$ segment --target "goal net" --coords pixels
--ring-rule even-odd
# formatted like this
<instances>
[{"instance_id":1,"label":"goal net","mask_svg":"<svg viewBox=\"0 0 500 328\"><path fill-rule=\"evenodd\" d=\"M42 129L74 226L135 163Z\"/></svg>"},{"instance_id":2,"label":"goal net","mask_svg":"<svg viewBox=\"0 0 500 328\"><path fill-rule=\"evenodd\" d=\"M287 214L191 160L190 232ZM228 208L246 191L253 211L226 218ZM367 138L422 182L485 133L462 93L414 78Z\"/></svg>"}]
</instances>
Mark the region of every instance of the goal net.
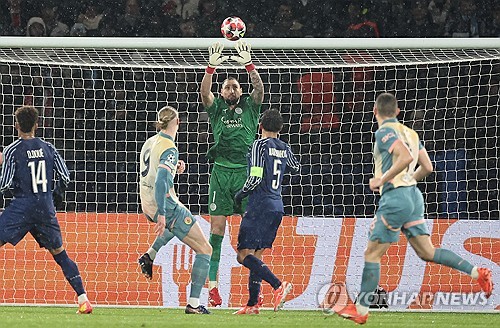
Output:
<instances>
[{"instance_id":1,"label":"goal net","mask_svg":"<svg viewBox=\"0 0 500 328\"><path fill-rule=\"evenodd\" d=\"M449 248L478 266L491 267L494 280L500 281L500 193L500 123L499 119L500 47L498 40L462 40L451 45L449 41L362 40L353 45L354 40L270 40L247 39L252 45L252 58L265 84L263 110L278 108L286 121L280 138L290 143L302 163L300 174L285 176L283 194L286 215L274 246L264 259L278 276L295 284L288 308L316 309L332 298L330 286L347 286L343 292L353 301L359 288L368 228L376 208L377 197L367 186L373 171L372 146L376 125L372 111L376 96L382 92L395 93L402 111L398 119L418 132L434 163L435 172L418 185L425 197L427 222L435 246ZM36 106L41 114L37 135L54 144L65 159L72 176L64 207L57 209L65 247L78 264L89 296L98 305L183 306L189 293L189 276L193 253L175 239L158 253L152 282L142 276L136 261L154 239L153 228L141 213L138 190L139 152L144 141L155 133L156 110L167 104L179 109L181 123L177 142L181 157L187 164L186 172L178 176L176 186L181 201L200 218L201 225L208 236L208 184L211 165L205 155L212 140L208 118L200 102L199 88L207 62L207 46L218 40L132 39L32 39L6 38L0 42L1 105L0 118L0 150L16 139L13 111L24 103ZM497 292L487 301L475 282L465 275L419 260L402 235L400 242L390 248L382 263L380 287L386 291L389 309L498 310L500 299ZM22 304L74 304L75 296L49 253L39 248L30 235L14 247L7 245L0 250L0 302ZM240 217L231 217L223 244L219 281L224 306L235 307L246 302L248 271L236 262L236 242ZM216 71L212 90L217 97L223 79L235 75L247 95L252 89L245 69L227 62ZM264 283L265 306L271 306L271 288ZM11 199L7 193L0 206L7 207ZM229 42L223 52L236 52ZM206 288L201 302L206 302Z\"/></svg>"}]
</instances>

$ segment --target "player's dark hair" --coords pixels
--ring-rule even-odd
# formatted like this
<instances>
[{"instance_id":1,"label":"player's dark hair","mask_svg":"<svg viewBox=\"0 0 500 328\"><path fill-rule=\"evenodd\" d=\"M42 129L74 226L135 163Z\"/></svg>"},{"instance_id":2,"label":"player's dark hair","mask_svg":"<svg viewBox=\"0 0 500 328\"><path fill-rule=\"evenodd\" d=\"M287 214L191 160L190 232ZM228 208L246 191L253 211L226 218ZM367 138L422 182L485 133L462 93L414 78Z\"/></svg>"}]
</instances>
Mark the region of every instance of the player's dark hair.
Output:
<instances>
[{"instance_id":1,"label":"player's dark hair","mask_svg":"<svg viewBox=\"0 0 500 328\"><path fill-rule=\"evenodd\" d=\"M375 105L378 111L379 115L380 115L384 117L395 117L397 112L398 107L397 100L395 96L389 93L381 93L376 99L376 103Z\"/></svg>"},{"instance_id":2,"label":"player's dark hair","mask_svg":"<svg viewBox=\"0 0 500 328\"><path fill-rule=\"evenodd\" d=\"M158 120L156 123L156 128L159 129L166 129L171 121L176 118L178 117L178 113L176 109L170 106L165 106L159 110L158 115Z\"/></svg>"},{"instance_id":3,"label":"player's dark hair","mask_svg":"<svg viewBox=\"0 0 500 328\"><path fill-rule=\"evenodd\" d=\"M35 125L38 121L38 115L39 115L38 111L35 107L31 106L22 106L15 111L15 118L20 128L23 133L28 133L32 131Z\"/></svg>"},{"instance_id":4,"label":"player's dark hair","mask_svg":"<svg viewBox=\"0 0 500 328\"><path fill-rule=\"evenodd\" d=\"M269 109L263 113L261 120L262 128L267 131L279 133L281 130L283 126L283 119L280 113L277 109Z\"/></svg>"},{"instance_id":5,"label":"player's dark hair","mask_svg":"<svg viewBox=\"0 0 500 328\"><path fill-rule=\"evenodd\" d=\"M239 83L238 79L237 78L233 76L231 76L227 77L223 82L223 86L227 81L233 80L231 81L235 81Z\"/></svg>"}]
</instances>

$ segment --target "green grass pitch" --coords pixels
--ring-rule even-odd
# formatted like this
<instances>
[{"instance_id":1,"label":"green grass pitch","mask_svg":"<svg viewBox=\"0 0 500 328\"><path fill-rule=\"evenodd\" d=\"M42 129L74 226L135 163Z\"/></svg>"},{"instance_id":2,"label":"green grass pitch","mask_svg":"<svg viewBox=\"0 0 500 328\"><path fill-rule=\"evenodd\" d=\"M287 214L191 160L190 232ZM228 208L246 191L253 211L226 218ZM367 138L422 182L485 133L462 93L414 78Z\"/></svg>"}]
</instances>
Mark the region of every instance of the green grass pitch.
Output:
<instances>
[{"instance_id":1,"label":"green grass pitch","mask_svg":"<svg viewBox=\"0 0 500 328\"><path fill-rule=\"evenodd\" d=\"M185 315L182 309L111 308L107 307L97 307L91 315L75 315L76 308L64 307L20 307L0 306L0 327L22 328L27 327L53 328L74 327L90 328L94 327L117 328L135 327L144 328L150 327L155 328L166 327L170 328L179 327L208 327L215 328L236 327L240 328L301 327L355 327L355 323L335 316L326 316L320 311L288 311L284 310L276 313L269 310L263 310L259 316L234 316L231 310L213 310L211 315ZM365 327L423 327L427 328L454 327L500 327L500 313L447 313L401 312L376 312L371 314Z\"/></svg>"}]
</instances>

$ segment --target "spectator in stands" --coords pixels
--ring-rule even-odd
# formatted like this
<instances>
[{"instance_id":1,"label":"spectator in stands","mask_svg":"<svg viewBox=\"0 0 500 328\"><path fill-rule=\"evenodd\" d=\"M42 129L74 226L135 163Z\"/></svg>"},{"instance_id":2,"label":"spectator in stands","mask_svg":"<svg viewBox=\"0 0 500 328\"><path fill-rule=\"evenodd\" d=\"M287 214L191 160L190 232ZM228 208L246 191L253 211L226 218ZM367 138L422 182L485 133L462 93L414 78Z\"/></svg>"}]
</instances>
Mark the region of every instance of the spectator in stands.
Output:
<instances>
[{"instance_id":1,"label":"spectator in stands","mask_svg":"<svg viewBox=\"0 0 500 328\"><path fill-rule=\"evenodd\" d=\"M483 33L485 29L484 22L477 12L477 8L474 0L460 0L458 6L451 16L446 25L445 35L453 37L479 37Z\"/></svg>"},{"instance_id":2,"label":"spectator in stands","mask_svg":"<svg viewBox=\"0 0 500 328\"><path fill-rule=\"evenodd\" d=\"M70 31L68 26L60 21L59 22L57 8L50 5L43 5L41 11L41 17L45 23L48 36L68 36Z\"/></svg>"},{"instance_id":3,"label":"spectator in stands","mask_svg":"<svg viewBox=\"0 0 500 328\"><path fill-rule=\"evenodd\" d=\"M143 29L141 32L143 36L148 37L164 37L165 22L166 23L162 9L163 4L157 3L157 0L153 0L148 3L145 7L141 8L141 12L144 19L144 24Z\"/></svg>"},{"instance_id":4,"label":"spectator in stands","mask_svg":"<svg viewBox=\"0 0 500 328\"><path fill-rule=\"evenodd\" d=\"M488 19L486 23L486 29L484 35L480 35L482 36L489 37L500 37L500 3L497 2L491 13L491 18Z\"/></svg>"},{"instance_id":5,"label":"spectator in stands","mask_svg":"<svg viewBox=\"0 0 500 328\"><path fill-rule=\"evenodd\" d=\"M118 24L118 20L116 16L111 14L105 14L101 20L99 26L99 32L102 37L112 37L120 35L119 31L117 30L121 27Z\"/></svg>"},{"instance_id":6,"label":"spectator in stands","mask_svg":"<svg viewBox=\"0 0 500 328\"><path fill-rule=\"evenodd\" d=\"M328 2L307 0L285 0L285 3L292 8L292 35L299 37L313 37L317 34L325 38L325 30L337 23L334 16L331 17L328 15L333 13L328 9L331 8L332 4ZM328 16L323 20L318 17L325 16L325 11ZM324 21L328 21L329 26L325 26ZM315 17L317 19L311 19L311 17Z\"/></svg>"},{"instance_id":7,"label":"spectator in stands","mask_svg":"<svg viewBox=\"0 0 500 328\"><path fill-rule=\"evenodd\" d=\"M404 37L408 23L409 19L408 14L408 9L405 0L393 0L385 7L387 11L385 15L380 15L381 24L384 26L384 30L383 35L386 37Z\"/></svg>"},{"instance_id":8,"label":"spectator in stands","mask_svg":"<svg viewBox=\"0 0 500 328\"><path fill-rule=\"evenodd\" d=\"M10 14L11 19L10 20L10 25L8 28L9 33L12 35L17 35L21 36L25 32L23 26L21 22L22 18L21 7L21 0L11 0L7 1L9 2L8 6ZM25 16L27 17L31 17L33 16L29 14Z\"/></svg>"},{"instance_id":9,"label":"spectator in stands","mask_svg":"<svg viewBox=\"0 0 500 328\"><path fill-rule=\"evenodd\" d=\"M80 37L87 36L87 31L84 24L82 23L75 23L72 27L70 32L70 36L76 37Z\"/></svg>"},{"instance_id":10,"label":"spectator in stands","mask_svg":"<svg viewBox=\"0 0 500 328\"><path fill-rule=\"evenodd\" d=\"M311 32L314 37L344 37L346 22L345 14L340 10L338 2L321 2L317 1L310 4L309 12L312 12L311 16L303 16L305 21L302 29L305 37L309 37ZM330 22L325 26L324 22L326 21ZM315 17L315 19L311 19L307 17Z\"/></svg>"},{"instance_id":11,"label":"spectator in stands","mask_svg":"<svg viewBox=\"0 0 500 328\"><path fill-rule=\"evenodd\" d=\"M163 37L176 37L181 35L180 28L181 20L181 16L177 12L177 3L173 0L169 0L163 4L161 9L163 14L162 21L163 19Z\"/></svg>"},{"instance_id":12,"label":"spectator in stands","mask_svg":"<svg viewBox=\"0 0 500 328\"><path fill-rule=\"evenodd\" d=\"M42 18L38 17L34 17L30 18L27 24L26 31L26 36L37 37L47 36L46 30L46 26Z\"/></svg>"},{"instance_id":13,"label":"spectator in stands","mask_svg":"<svg viewBox=\"0 0 500 328\"><path fill-rule=\"evenodd\" d=\"M369 19L368 15L369 9L364 6L360 1L352 1L348 6L348 12L349 20L347 29L345 37L380 37L378 26L376 22Z\"/></svg>"},{"instance_id":14,"label":"spectator in stands","mask_svg":"<svg viewBox=\"0 0 500 328\"><path fill-rule=\"evenodd\" d=\"M287 3L282 3L278 8L276 15L274 19L274 23L273 27L269 31L270 37L274 37L274 35L280 35L280 37L302 37L302 32L303 24L295 17L293 13L292 6Z\"/></svg>"},{"instance_id":15,"label":"spectator in stands","mask_svg":"<svg viewBox=\"0 0 500 328\"><path fill-rule=\"evenodd\" d=\"M103 14L99 11L97 6L91 1L84 6L84 11L78 15L76 23L82 23L87 31L87 35L92 36L99 36L99 24L103 16Z\"/></svg>"},{"instance_id":16,"label":"spectator in stands","mask_svg":"<svg viewBox=\"0 0 500 328\"><path fill-rule=\"evenodd\" d=\"M435 24L433 22L431 14L428 9L426 1L416 1L412 6L411 13L411 17L407 29L406 33L403 35L406 37L435 37L439 35L438 31Z\"/></svg>"},{"instance_id":17,"label":"spectator in stands","mask_svg":"<svg viewBox=\"0 0 500 328\"><path fill-rule=\"evenodd\" d=\"M6 2L0 2L0 35L7 35L9 34L10 26L10 21L11 21L10 17L9 8Z\"/></svg>"},{"instance_id":18,"label":"spectator in stands","mask_svg":"<svg viewBox=\"0 0 500 328\"><path fill-rule=\"evenodd\" d=\"M75 24L77 18L81 13L83 2L82 0L70 0L58 1L52 0L52 6L57 8L56 10L58 14L58 18L61 22L65 24L70 28ZM34 1L38 0L31 0Z\"/></svg>"},{"instance_id":19,"label":"spectator in stands","mask_svg":"<svg viewBox=\"0 0 500 328\"><path fill-rule=\"evenodd\" d=\"M428 7L429 13L431 14L433 22L435 26L437 34L433 36L442 36L444 35L446 23L448 19L450 10L451 10L452 4L451 0L430 0Z\"/></svg>"},{"instance_id":20,"label":"spectator in stands","mask_svg":"<svg viewBox=\"0 0 500 328\"><path fill-rule=\"evenodd\" d=\"M135 37L142 36L147 36L146 17L143 16L142 11L142 4L140 0L125 0L124 14L119 18L119 21L122 26L122 35L125 36Z\"/></svg>"},{"instance_id":21,"label":"spectator in stands","mask_svg":"<svg viewBox=\"0 0 500 328\"><path fill-rule=\"evenodd\" d=\"M199 1L200 0L175 0L177 4L177 13L183 18L181 19L186 19L194 17L198 15Z\"/></svg>"},{"instance_id":22,"label":"spectator in stands","mask_svg":"<svg viewBox=\"0 0 500 328\"><path fill-rule=\"evenodd\" d=\"M217 27L219 27L221 23L224 18L219 14L217 2L214 0L200 0L198 6L199 16L196 18L198 35L202 37L217 37L221 35Z\"/></svg>"},{"instance_id":23,"label":"spectator in stands","mask_svg":"<svg viewBox=\"0 0 500 328\"><path fill-rule=\"evenodd\" d=\"M189 19L185 19L180 23L180 27L181 37L197 37L197 25L195 19L191 18Z\"/></svg>"}]
</instances>

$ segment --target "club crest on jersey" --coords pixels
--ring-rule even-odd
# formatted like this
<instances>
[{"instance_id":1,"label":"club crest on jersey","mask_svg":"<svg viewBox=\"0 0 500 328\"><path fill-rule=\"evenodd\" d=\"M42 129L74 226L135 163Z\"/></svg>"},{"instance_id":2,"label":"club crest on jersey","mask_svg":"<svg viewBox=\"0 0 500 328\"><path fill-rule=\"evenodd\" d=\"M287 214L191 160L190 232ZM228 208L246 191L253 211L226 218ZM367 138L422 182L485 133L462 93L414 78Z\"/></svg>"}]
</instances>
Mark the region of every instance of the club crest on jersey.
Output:
<instances>
[{"instance_id":1,"label":"club crest on jersey","mask_svg":"<svg viewBox=\"0 0 500 328\"><path fill-rule=\"evenodd\" d=\"M235 113L237 114L241 114L242 112L242 108L238 107L236 108L235 109Z\"/></svg>"},{"instance_id":2,"label":"club crest on jersey","mask_svg":"<svg viewBox=\"0 0 500 328\"><path fill-rule=\"evenodd\" d=\"M215 203L211 203L210 205L210 209L211 211L215 211L217 209L217 205Z\"/></svg>"},{"instance_id":3,"label":"club crest on jersey","mask_svg":"<svg viewBox=\"0 0 500 328\"><path fill-rule=\"evenodd\" d=\"M190 225L192 222L192 218L190 217L185 217L184 222L186 225Z\"/></svg>"}]
</instances>

